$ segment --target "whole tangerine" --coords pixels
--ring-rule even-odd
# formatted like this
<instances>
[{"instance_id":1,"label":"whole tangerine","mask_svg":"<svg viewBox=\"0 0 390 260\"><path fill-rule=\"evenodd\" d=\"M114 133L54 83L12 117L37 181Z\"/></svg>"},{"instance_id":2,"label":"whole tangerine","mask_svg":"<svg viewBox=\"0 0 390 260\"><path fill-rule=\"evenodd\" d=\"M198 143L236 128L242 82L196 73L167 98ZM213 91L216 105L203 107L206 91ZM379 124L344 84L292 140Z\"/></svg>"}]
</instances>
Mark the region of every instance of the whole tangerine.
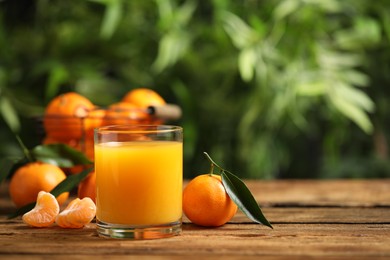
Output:
<instances>
[{"instance_id":1,"label":"whole tangerine","mask_svg":"<svg viewBox=\"0 0 390 260\"><path fill-rule=\"evenodd\" d=\"M96 175L94 171L92 172L90 172L88 176L78 185L78 190L77 195L78 193L78 198L82 199L86 197L87 197L91 198L94 203L96 203Z\"/></svg>"},{"instance_id":2,"label":"whole tangerine","mask_svg":"<svg viewBox=\"0 0 390 260\"><path fill-rule=\"evenodd\" d=\"M183 192L183 210L186 216L195 224L202 226L215 227L224 225L227 222L234 216L237 211L237 206L228 195L222 183L221 176L212 174L204 174L196 177L188 183Z\"/></svg>"},{"instance_id":3,"label":"whole tangerine","mask_svg":"<svg viewBox=\"0 0 390 260\"><path fill-rule=\"evenodd\" d=\"M84 153L87 157L89 159L92 161L94 161L94 141L93 136L91 137L87 136L86 140L85 138L84 149Z\"/></svg>"},{"instance_id":4,"label":"whole tangerine","mask_svg":"<svg viewBox=\"0 0 390 260\"><path fill-rule=\"evenodd\" d=\"M84 133L82 128L83 124L82 120L87 116L89 111L95 107L89 99L75 92L68 92L55 97L55 98L50 101L45 110L43 121L44 127L47 135L51 136L60 140L76 139L80 139Z\"/></svg>"},{"instance_id":5,"label":"whole tangerine","mask_svg":"<svg viewBox=\"0 0 390 260\"><path fill-rule=\"evenodd\" d=\"M105 125L110 125L131 124L135 124L145 122L149 119L149 115L146 110L141 108L133 103L125 102L118 102L109 106L106 112L106 116L104 121Z\"/></svg>"},{"instance_id":6,"label":"whole tangerine","mask_svg":"<svg viewBox=\"0 0 390 260\"><path fill-rule=\"evenodd\" d=\"M151 89L147 88L136 88L126 93L122 100L124 102L131 103L141 108L146 108L150 106L161 106L166 104L165 100L155 91Z\"/></svg>"},{"instance_id":7,"label":"whole tangerine","mask_svg":"<svg viewBox=\"0 0 390 260\"><path fill-rule=\"evenodd\" d=\"M66 178L65 174L59 167L47 163L37 162L31 162L18 168L12 176L9 185L9 193L11 198L14 203L18 208L28 204L36 201L39 192L44 191L49 192L56 186ZM66 192L58 196L57 200L60 205L64 203L67 199L70 193Z\"/></svg>"},{"instance_id":8,"label":"whole tangerine","mask_svg":"<svg viewBox=\"0 0 390 260\"><path fill-rule=\"evenodd\" d=\"M94 130L96 128L100 127L105 124L104 123L104 119L106 116L106 110L104 109L97 108L90 111L89 110L88 116L85 117L83 126L84 128L85 138L89 138L89 139L93 140Z\"/></svg>"}]
</instances>

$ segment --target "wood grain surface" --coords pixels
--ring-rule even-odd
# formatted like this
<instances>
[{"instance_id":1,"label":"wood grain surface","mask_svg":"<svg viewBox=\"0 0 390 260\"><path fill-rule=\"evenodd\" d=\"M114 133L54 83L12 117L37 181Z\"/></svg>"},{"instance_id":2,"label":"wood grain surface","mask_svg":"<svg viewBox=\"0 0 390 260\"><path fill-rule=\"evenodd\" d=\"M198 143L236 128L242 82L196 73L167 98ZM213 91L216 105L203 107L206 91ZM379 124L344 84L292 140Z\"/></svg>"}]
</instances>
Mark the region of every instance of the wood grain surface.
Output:
<instances>
[{"instance_id":1,"label":"wood grain surface","mask_svg":"<svg viewBox=\"0 0 390 260\"><path fill-rule=\"evenodd\" d=\"M337 259L390 259L390 180L341 180L321 181L307 180L259 181L247 180L246 183L261 206L264 213L273 225L273 229L252 223L246 216L239 212L228 224L218 228L204 228L191 224L184 216L183 233L179 236L167 239L136 241L98 238L94 222L82 229L73 230L56 227L44 228L31 228L22 223L20 218L9 220L6 216L15 209L7 196L7 184L3 183L0 189L0 258L7 259L126 259L181 259L185 258L198 259L253 259L298 259L306 258Z\"/></svg>"}]
</instances>

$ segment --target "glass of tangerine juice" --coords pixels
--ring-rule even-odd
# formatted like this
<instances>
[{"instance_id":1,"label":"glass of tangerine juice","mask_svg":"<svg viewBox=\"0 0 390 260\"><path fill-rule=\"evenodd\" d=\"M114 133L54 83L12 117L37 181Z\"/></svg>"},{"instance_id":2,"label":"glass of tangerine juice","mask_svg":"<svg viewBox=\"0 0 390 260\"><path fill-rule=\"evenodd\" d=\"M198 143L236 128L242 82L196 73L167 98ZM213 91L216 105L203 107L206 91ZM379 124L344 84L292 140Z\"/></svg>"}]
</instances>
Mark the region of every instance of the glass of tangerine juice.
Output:
<instances>
[{"instance_id":1,"label":"glass of tangerine juice","mask_svg":"<svg viewBox=\"0 0 390 260\"><path fill-rule=\"evenodd\" d=\"M107 126L95 129L94 138L96 183L97 191L96 201L97 205L97 231L99 236L117 238L140 239L151 239L169 237L180 234L181 230L182 203L183 163L183 130L180 126L157 125L117 125L115 126Z\"/></svg>"}]
</instances>

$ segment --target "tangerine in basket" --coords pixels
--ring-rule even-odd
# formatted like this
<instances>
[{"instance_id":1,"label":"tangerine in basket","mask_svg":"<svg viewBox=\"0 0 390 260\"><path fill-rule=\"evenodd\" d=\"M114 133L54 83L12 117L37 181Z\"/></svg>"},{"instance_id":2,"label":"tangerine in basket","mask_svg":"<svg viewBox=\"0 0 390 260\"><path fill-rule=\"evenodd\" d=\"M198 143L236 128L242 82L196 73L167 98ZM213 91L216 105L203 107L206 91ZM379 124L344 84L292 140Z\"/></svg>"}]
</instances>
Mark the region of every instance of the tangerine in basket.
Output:
<instances>
[{"instance_id":1,"label":"tangerine in basket","mask_svg":"<svg viewBox=\"0 0 390 260\"><path fill-rule=\"evenodd\" d=\"M118 102L109 106L106 112L106 117L104 121L104 125L112 125L131 124L135 124L145 122L149 120L149 115L146 110L132 103L126 102Z\"/></svg>"},{"instance_id":2,"label":"tangerine in basket","mask_svg":"<svg viewBox=\"0 0 390 260\"><path fill-rule=\"evenodd\" d=\"M186 216L195 224L202 226L216 227L223 225L233 217L237 211L237 206L229 197L222 183L221 176L212 174L204 174L196 177L188 183L183 192L183 210Z\"/></svg>"},{"instance_id":3,"label":"tangerine in basket","mask_svg":"<svg viewBox=\"0 0 390 260\"><path fill-rule=\"evenodd\" d=\"M87 136L85 140L84 147L84 153L87 157L88 158L92 161L94 161L94 141L93 137Z\"/></svg>"},{"instance_id":4,"label":"tangerine in basket","mask_svg":"<svg viewBox=\"0 0 390 260\"><path fill-rule=\"evenodd\" d=\"M35 207L31 210L22 216L22 220L27 224L34 227L47 227L53 224L56 218L59 213L60 209L59 205L55 197L51 193L43 191L40 191L37 196L36 203Z\"/></svg>"},{"instance_id":5,"label":"tangerine in basket","mask_svg":"<svg viewBox=\"0 0 390 260\"><path fill-rule=\"evenodd\" d=\"M84 118L84 123L83 127L84 127L85 138L89 138L93 140L94 130L94 129L99 127L103 125L104 124L104 120L106 116L106 110L104 109L95 109L90 111L89 110L88 116Z\"/></svg>"},{"instance_id":6,"label":"tangerine in basket","mask_svg":"<svg viewBox=\"0 0 390 260\"><path fill-rule=\"evenodd\" d=\"M33 202L36 201L39 192L44 191L49 192L56 186L66 178L66 174L58 167L47 163L37 162L32 162L18 168L15 172L11 178L9 185L9 193L11 198L14 203L18 208ZM67 199L70 193L66 192L58 196L57 200L60 205L64 203Z\"/></svg>"},{"instance_id":7,"label":"tangerine in basket","mask_svg":"<svg viewBox=\"0 0 390 260\"><path fill-rule=\"evenodd\" d=\"M81 199L77 198L71 201L65 209L57 215L55 221L57 225L63 228L81 228L92 221L96 214L96 207L94 202L88 197Z\"/></svg>"},{"instance_id":8,"label":"tangerine in basket","mask_svg":"<svg viewBox=\"0 0 390 260\"><path fill-rule=\"evenodd\" d=\"M77 195L78 193L78 198L82 199L86 197L88 197L92 199L95 204L96 202L96 175L94 171L93 171L89 173L89 174L78 186Z\"/></svg>"},{"instance_id":9,"label":"tangerine in basket","mask_svg":"<svg viewBox=\"0 0 390 260\"><path fill-rule=\"evenodd\" d=\"M82 123L83 118L87 116L90 110L94 109L94 106L90 100L79 94L74 92L67 92L69 93L62 94L56 97L50 101L45 110L43 121L44 127L47 135L51 136L60 140L76 139L80 139L83 134Z\"/></svg>"},{"instance_id":10,"label":"tangerine in basket","mask_svg":"<svg viewBox=\"0 0 390 260\"><path fill-rule=\"evenodd\" d=\"M154 90L146 88L136 88L126 93L122 100L124 102L131 103L141 108L146 108L150 106L161 106L166 104L165 100L156 92Z\"/></svg>"}]
</instances>

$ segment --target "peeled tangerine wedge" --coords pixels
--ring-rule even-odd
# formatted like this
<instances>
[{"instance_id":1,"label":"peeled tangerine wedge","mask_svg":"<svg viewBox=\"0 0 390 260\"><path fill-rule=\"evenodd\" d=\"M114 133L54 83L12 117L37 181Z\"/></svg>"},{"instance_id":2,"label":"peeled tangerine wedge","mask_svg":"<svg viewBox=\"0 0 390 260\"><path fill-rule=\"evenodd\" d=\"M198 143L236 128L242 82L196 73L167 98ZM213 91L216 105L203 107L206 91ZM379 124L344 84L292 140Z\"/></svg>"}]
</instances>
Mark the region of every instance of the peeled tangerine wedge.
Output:
<instances>
[{"instance_id":1,"label":"peeled tangerine wedge","mask_svg":"<svg viewBox=\"0 0 390 260\"><path fill-rule=\"evenodd\" d=\"M59 213L60 209L59 205L55 197L51 193L43 191L40 191L38 194L36 204L34 208L30 211L26 213L22 216L23 221L27 224L31 226L38 227L47 227L51 225L55 222L56 217Z\"/></svg>"},{"instance_id":2,"label":"peeled tangerine wedge","mask_svg":"<svg viewBox=\"0 0 390 260\"><path fill-rule=\"evenodd\" d=\"M65 209L56 217L55 221L57 225L63 228L81 228L92 221L96 214L96 207L94 202L88 197L86 197L81 200L77 198L71 201Z\"/></svg>"}]
</instances>

